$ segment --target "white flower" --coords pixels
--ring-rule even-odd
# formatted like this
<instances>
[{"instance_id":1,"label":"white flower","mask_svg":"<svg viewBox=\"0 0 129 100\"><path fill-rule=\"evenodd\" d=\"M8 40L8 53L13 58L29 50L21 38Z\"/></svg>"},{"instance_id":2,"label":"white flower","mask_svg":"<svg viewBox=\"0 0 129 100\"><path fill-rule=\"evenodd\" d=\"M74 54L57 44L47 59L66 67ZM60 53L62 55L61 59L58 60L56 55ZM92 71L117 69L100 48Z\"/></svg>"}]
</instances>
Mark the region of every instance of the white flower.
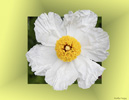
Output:
<instances>
[{"instance_id":1,"label":"white flower","mask_svg":"<svg viewBox=\"0 0 129 100\"><path fill-rule=\"evenodd\" d=\"M103 31L103 29L95 27L97 22L97 15L91 11L89 10L81 10L79 11L74 12L76 13L70 12L68 13L70 14L65 14L63 20L56 13L50 12L48 14L44 13L39 16L35 22L35 28L34 28L36 36L37 41L41 43L36 45L28 51L26 55L27 59L30 63L31 68L35 75L41 76L45 76L45 81L50 85L56 90L63 90L68 88L68 86L72 84L77 80L78 82L79 87L83 88L84 89L89 88L98 78L98 76L102 75L102 74L105 69L95 62L100 62L104 61L107 57L109 53L107 51L109 48L109 37L107 33Z\"/></svg>"}]
</instances>

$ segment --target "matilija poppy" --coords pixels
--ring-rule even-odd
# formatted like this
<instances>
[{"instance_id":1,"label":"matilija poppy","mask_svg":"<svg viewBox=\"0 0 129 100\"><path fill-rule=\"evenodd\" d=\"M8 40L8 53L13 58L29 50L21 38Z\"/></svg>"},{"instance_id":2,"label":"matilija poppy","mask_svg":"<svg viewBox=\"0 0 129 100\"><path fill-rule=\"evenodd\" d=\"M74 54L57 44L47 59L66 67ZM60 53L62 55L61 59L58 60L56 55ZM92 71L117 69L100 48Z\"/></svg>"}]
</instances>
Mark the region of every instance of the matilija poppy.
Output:
<instances>
[{"instance_id":1,"label":"matilija poppy","mask_svg":"<svg viewBox=\"0 0 129 100\"><path fill-rule=\"evenodd\" d=\"M74 13L71 11L67 14L65 14L63 19L63 21L59 15L53 12L49 12L48 14L44 13L39 16L36 20L34 24L35 24L34 31L35 31L36 39L40 44L38 44L33 47L27 52L26 56L30 66L35 75L41 76L45 76L45 81L50 85L56 90L63 90L67 89L69 85L72 85L77 79L78 85L79 87L85 89L90 88L92 84L96 83L95 82L105 69L95 62L101 62L105 60L109 54L107 51L109 48L109 37L107 33L100 28L96 28L97 19L97 15L93 12L89 10L79 10Z\"/></svg>"}]
</instances>

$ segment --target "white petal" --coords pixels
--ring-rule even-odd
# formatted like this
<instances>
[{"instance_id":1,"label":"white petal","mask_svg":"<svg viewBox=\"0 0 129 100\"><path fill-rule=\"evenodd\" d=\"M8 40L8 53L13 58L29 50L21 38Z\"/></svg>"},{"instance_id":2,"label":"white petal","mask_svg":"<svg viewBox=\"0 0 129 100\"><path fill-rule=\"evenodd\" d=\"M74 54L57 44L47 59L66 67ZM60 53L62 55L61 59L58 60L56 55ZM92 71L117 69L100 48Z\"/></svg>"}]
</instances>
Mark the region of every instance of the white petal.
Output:
<instances>
[{"instance_id":1,"label":"white petal","mask_svg":"<svg viewBox=\"0 0 129 100\"><path fill-rule=\"evenodd\" d=\"M44 76L46 71L55 63L57 59L58 59L56 55L55 48L53 47L48 47L40 45L36 45L28 51L26 55L28 62L29 62L29 66L31 66L33 72L35 72L35 75L42 76Z\"/></svg>"},{"instance_id":2,"label":"white petal","mask_svg":"<svg viewBox=\"0 0 129 100\"><path fill-rule=\"evenodd\" d=\"M46 82L52 86L54 86L52 87L56 90L62 90L67 89L68 86L74 83L74 81L77 79L78 75L78 74L72 63L73 62L64 62L60 60L58 60L52 67L51 69L46 72L45 77Z\"/></svg>"},{"instance_id":3,"label":"white petal","mask_svg":"<svg viewBox=\"0 0 129 100\"><path fill-rule=\"evenodd\" d=\"M97 18L98 18L96 14L93 12L89 10L80 10L75 12L75 16L81 17L80 20L82 23L83 24L86 26L91 27L95 27L97 23Z\"/></svg>"},{"instance_id":4,"label":"white petal","mask_svg":"<svg viewBox=\"0 0 129 100\"><path fill-rule=\"evenodd\" d=\"M63 22L67 30L67 35L75 34L74 31L75 29L85 27L95 27L97 22L97 15L91 11L89 10L80 10L74 13L70 12L69 14L65 14L64 17L64 22Z\"/></svg>"},{"instance_id":5,"label":"white petal","mask_svg":"<svg viewBox=\"0 0 129 100\"><path fill-rule=\"evenodd\" d=\"M84 56L88 57L88 58L97 62L101 62L105 60L109 54L107 51L109 48L109 38L108 34L104 31L102 30L104 29L98 28L94 28L90 29L89 27L89 29L84 36L84 37L88 37L84 40L84 39L81 41L86 42L88 41L88 44L82 46L81 54Z\"/></svg>"},{"instance_id":6,"label":"white petal","mask_svg":"<svg viewBox=\"0 0 129 100\"><path fill-rule=\"evenodd\" d=\"M50 46L54 46L57 40L61 37L65 35L66 35L66 33L63 26L62 21L62 20L59 15L55 14L57 13L49 12L48 15L45 13L41 14L37 19L35 22L35 26L34 31L35 29L36 37L37 41L43 44L44 45Z\"/></svg>"},{"instance_id":7,"label":"white petal","mask_svg":"<svg viewBox=\"0 0 129 100\"><path fill-rule=\"evenodd\" d=\"M75 66L78 71L79 75L78 79L77 79L79 87L84 88L82 89L90 88L92 84L94 84L96 80L97 80L100 75L102 75L102 74L105 69L105 68L102 67L98 64L94 62L87 58L80 55L80 56L77 57L74 61Z\"/></svg>"}]
</instances>

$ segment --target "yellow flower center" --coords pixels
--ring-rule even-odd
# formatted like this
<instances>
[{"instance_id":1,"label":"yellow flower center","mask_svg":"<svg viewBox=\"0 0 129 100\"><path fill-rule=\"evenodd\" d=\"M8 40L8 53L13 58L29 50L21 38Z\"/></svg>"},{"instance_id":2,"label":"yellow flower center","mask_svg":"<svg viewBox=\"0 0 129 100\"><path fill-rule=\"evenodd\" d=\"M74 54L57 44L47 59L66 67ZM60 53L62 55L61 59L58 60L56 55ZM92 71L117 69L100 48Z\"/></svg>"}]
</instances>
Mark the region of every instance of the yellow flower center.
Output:
<instances>
[{"instance_id":1,"label":"yellow flower center","mask_svg":"<svg viewBox=\"0 0 129 100\"><path fill-rule=\"evenodd\" d=\"M55 48L57 56L57 57L65 62L69 62L75 59L76 59L77 56L80 55L81 51L81 46L79 42L73 37L69 36L64 36L62 37L58 40L57 40Z\"/></svg>"}]
</instances>

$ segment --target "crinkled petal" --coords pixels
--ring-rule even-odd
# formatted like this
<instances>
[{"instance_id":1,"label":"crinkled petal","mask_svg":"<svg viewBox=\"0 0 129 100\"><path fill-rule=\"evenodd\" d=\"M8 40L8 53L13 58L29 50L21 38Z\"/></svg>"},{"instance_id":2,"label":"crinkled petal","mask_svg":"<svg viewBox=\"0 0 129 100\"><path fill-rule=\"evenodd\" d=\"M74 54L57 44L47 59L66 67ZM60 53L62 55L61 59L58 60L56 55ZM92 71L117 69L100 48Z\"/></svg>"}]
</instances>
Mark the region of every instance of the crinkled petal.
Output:
<instances>
[{"instance_id":1,"label":"crinkled petal","mask_svg":"<svg viewBox=\"0 0 129 100\"><path fill-rule=\"evenodd\" d=\"M110 45L109 42L109 38L108 34L104 31L102 30L104 29L98 28L91 28L93 29L88 29L90 30L86 31L86 35L83 36L86 37L87 37L87 41L83 40L82 44L84 44L83 42L88 42L88 45L83 45L82 47L81 54L86 57L88 57L88 58L97 62L101 62L105 60L109 54L107 51L108 50Z\"/></svg>"},{"instance_id":2,"label":"crinkled petal","mask_svg":"<svg viewBox=\"0 0 129 100\"><path fill-rule=\"evenodd\" d=\"M54 86L52 87L56 90L63 90L67 89L68 86L74 83L75 79L76 80L78 76L78 74L75 68L74 67L73 63L71 62L67 63L69 62L64 62L60 60L58 60L52 67L52 68L47 71L45 75L45 78L46 82L52 86Z\"/></svg>"},{"instance_id":3,"label":"crinkled petal","mask_svg":"<svg viewBox=\"0 0 129 100\"><path fill-rule=\"evenodd\" d=\"M49 12L48 15L45 13L41 14L36 20L35 23L35 28L34 28L36 36L37 41L43 44L43 45L50 46L55 46L56 41L61 37L65 35L66 35L66 33L64 27L62 23L62 20L58 14L51 12Z\"/></svg>"},{"instance_id":4,"label":"crinkled petal","mask_svg":"<svg viewBox=\"0 0 129 100\"><path fill-rule=\"evenodd\" d=\"M77 15L77 17L81 19L79 21L84 25L88 27L95 27L96 26L98 17L97 16L95 13L89 10L81 10L77 11L74 13L76 17Z\"/></svg>"},{"instance_id":5,"label":"crinkled petal","mask_svg":"<svg viewBox=\"0 0 129 100\"><path fill-rule=\"evenodd\" d=\"M92 61L89 59L80 55L79 57L78 55L78 58L74 60L74 64L79 74L79 76L77 80L78 82L79 87L83 88L84 89L92 87L90 86L93 85L100 75L102 75L102 74L105 69L106 68L101 67L100 65L93 61Z\"/></svg>"},{"instance_id":6,"label":"crinkled petal","mask_svg":"<svg viewBox=\"0 0 129 100\"><path fill-rule=\"evenodd\" d=\"M74 35L75 34L73 30L78 28L87 27L87 28L90 27L95 27L97 22L97 18L98 18L96 14L93 12L89 10L81 10L77 11L75 13L71 12L69 14L65 14L64 17L64 22L63 22L65 26L67 31L67 35Z\"/></svg>"},{"instance_id":7,"label":"crinkled petal","mask_svg":"<svg viewBox=\"0 0 129 100\"><path fill-rule=\"evenodd\" d=\"M53 47L49 47L41 45L36 45L30 49L27 53L26 56L29 63L29 66L31 66L33 72L36 72L33 74L40 76L44 76L46 71L50 68L51 68L51 67L56 61L58 59L56 55L55 48Z\"/></svg>"}]
</instances>

